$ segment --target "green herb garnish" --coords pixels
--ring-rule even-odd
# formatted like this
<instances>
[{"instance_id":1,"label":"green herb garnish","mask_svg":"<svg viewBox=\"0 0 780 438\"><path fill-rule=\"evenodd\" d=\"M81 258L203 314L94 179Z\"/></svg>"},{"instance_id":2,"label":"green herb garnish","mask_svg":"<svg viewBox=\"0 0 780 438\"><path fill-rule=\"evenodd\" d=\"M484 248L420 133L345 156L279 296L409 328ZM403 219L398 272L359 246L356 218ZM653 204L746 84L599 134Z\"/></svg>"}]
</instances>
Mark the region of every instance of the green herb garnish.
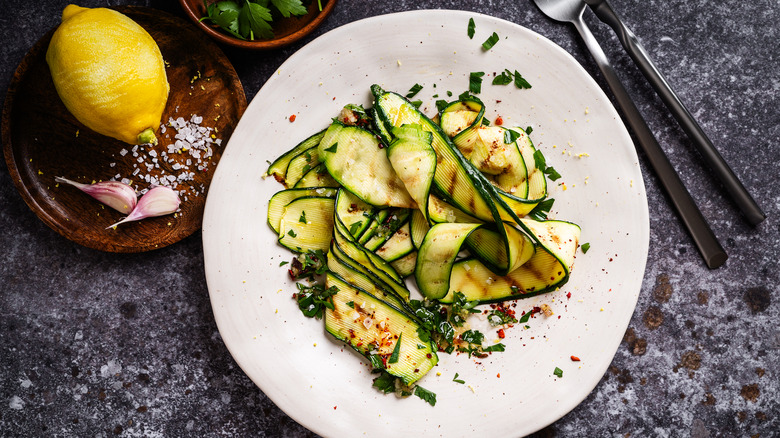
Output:
<instances>
[{"instance_id":1,"label":"green herb garnish","mask_svg":"<svg viewBox=\"0 0 780 438\"><path fill-rule=\"evenodd\" d=\"M360 228L361 227L363 223L362 221L357 221L359 222L352 223L349 228L349 230L350 234L354 236Z\"/></svg>"},{"instance_id":2,"label":"green herb garnish","mask_svg":"<svg viewBox=\"0 0 780 438\"><path fill-rule=\"evenodd\" d=\"M292 237L297 237L297 234L291 229L290 229L287 234Z\"/></svg>"},{"instance_id":3,"label":"green herb garnish","mask_svg":"<svg viewBox=\"0 0 780 438\"><path fill-rule=\"evenodd\" d=\"M408 93L406 95L407 98L411 98L415 96L423 87L422 85L416 83L414 86L412 86Z\"/></svg>"},{"instance_id":4,"label":"green herb garnish","mask_svg":"<svg viewBox=\"0 0 780 438\"><path fill-rule=\"evenodd\" d=\"M372 386L376 388L380 391L384 393L390 393L395 391L395 377L386 372L383 371L378 377L373 380ZM380 361L381 364L381 358Z\"/></svg>"},{"instance_id":5,"label":"green herb garnish","mask_svg":"<svg viewBox=\"0 0 780 438\"><path fill-rule=\"evenodd\" d=\"M300 282L296 283L298 291L294 296L298 304L299 308L305 316L321 319L325 308L333 309L335 308L330 298L338 292L338 288L334 286L327 288L321 283L315 283L309 286Z\"/></svg>"},{"instance_id":6,"label":"green herb garnish","mask_svg":"<svg viewBox=\"0 0 780 438\"><path fill-rule=\"evenodd\" d=\"M473 37L475 33L475 23L473 19L474 18L470 18L468 23L467 30L467 34L470 39L473 39Z\"/></svg>"},{"instance_id":7,"label":"green herb garnish","mask_svg":"<svg viewBox=\"0 0 780 438\"><path fill-rule=\"evenodd\" d=\"M463 384L465 384L465 381L461 379L458 379L459 375L457 372L456 372L452 381L456 383Z\"/></svg>"},{"instance_id":8,"label":"green herb garnish","mask_svg":"<svg viewBox=\"0 0 780 438\"><path fill-rule=\"evenodd\" d=\"M482 49L486 51L490 50L499 40L499 37L496 32L493 32L491 36L484 42L482 44Z\"/></svg>"},{"instance_id":9,"label":"green herb garnish","mask_svg":"<svg viewBox=\"0 0 780 438\"><path fill-rule=\"evenodd\" d=\"M520 73L516 70L515 69L514 75L515 81L515 85L517 88L524 89L528 89L532 88L531 84L526 80L524 79Z\"/></svg>"},{"instance_id":10,"label":"green herb garnish","mask_svg":"<svg viewBox=\"0 0 780 438\"><path fill-rule=\"evenodd\" d=\"M590 243L586 242L581 245L581 249L583 253L583 254L587 253L590 248Z\"/></svg>"},{"instance_id":11,"label":"green herb garnish","mask_svg":"<svg viewBox=\"0 0 780 438\"><path fill-rule=\"evenodd\" d=\"M243 0L239 1L229 0L218 1L209 5L204 1L206 9L206 16L202 17L200 21L208 20L217 25L223 31L237 38L244 40L269 39L274 37L273 29L271 24L273 20L271 8L275 9L282 17L299 16L307 14L308 10L303 4L301 0Z\"/></svg>"},{"instance_id":12,"label":"green herb garnish","mask_svg":"<svg viewBox=\"0 0 780 438\"><path fill-rule=\"evenodd\" d=\"M554 198L547 198L535 206L527 215L536 220L541 221L547 220L547 216L552 207L554 203Z\"/></svg>"},{"instance_id":13,"label":"green herb garnish","mask_svg":"<svg viewBox=\"0 0 780 438\"><path fill-rule=\"evenodd\" d=\"M540 169L546 175L553 181L554 181L562 177L552 166L546 166L546 160L541 150L536 150L533 155L534 160L536 168Z\"/></svg>"},{"instance_id":14,"label":"green herb garnish","mask_svg":"<svg viewBox=\"0 0 780 438\"><path fill-rule=\"evenodd\" d=\"M554 375L560 378L562 377L563 373L563 372L560 368L556 367L553 372Z\"/></svg>"},{"instance_id":15,"label":"green herb garnish","mask_svg":"<svg viewBox=\"0 0 780 438\"><path fill-rule=\"evenodd\" d=\"M333 153L336 153L338 145L338 142L335 143L329 147L324 149L325 151Z\"/></svg>"},{"instance_id":16,"label":"green herb garnish","mask_svg":"<svg viewBox=\"0 0 780 438\"><path fill-rule=\"evenodd\" d=\"M435 406L436 402L436 394L419 386L416 386L413 394L428 403L432 406Z\"/></svg>"},{"instance_id":17,"label":"green herb garnish","mask_svg":"<svg viewBox=\"0 0 780 438\"><path fill-rule=\"evenodd\" d=\"M392 353L388 360L388 363L397 363L399 358L402 334L403 333L399 334L399 335Z\"/></svg>"},{"instance_id":18,"label":"green herb garnish","mask_svg":"<svg viewBox=\"0 0 780 438\"><path fill-rule=\"evenodd\" d=\"M299 220L300 223L307 223L306 216L306 215L305 211L302 211Z\"/></svg>"},{"instance_id":19,"label":"green herb garnish","mask_svg":"<svg viewBox=\"0 0 780 438\"><path fill-rule=\"evenodd\" d=\"M483 72L471 72L469 78L469 91L474 94L479 94L481 91L482 78L485 73Z\"/></svg>"}]
</instances>

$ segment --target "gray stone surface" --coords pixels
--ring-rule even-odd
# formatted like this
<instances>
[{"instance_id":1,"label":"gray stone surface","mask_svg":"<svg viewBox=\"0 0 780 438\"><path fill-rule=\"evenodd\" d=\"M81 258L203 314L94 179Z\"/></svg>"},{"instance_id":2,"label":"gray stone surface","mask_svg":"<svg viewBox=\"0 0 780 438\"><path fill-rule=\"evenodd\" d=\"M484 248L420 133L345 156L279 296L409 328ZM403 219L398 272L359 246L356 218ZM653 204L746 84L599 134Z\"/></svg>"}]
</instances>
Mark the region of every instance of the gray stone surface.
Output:
<instances>
[{"instance_id":1,"label":"gray stone surface","mask_svg":"<svg viewBox=\"0 0 780 438\"><path fill-rule=\"evenodd\" d=\"M731 257L723 268L708 271L641 156L650 209L650 252L639 302L627 333L608 371L588 399L538 436L690 436L694 437L777 436L780 429L780 347L779 317L780 189L774 179L780 175L780 72L778 50L780 11L777 1L613 0L615 6L769 217L755 229L748 226L700 161L686 137L622 49L610 29L585 15L629 90ZM222 343L209 305L199 233L171 247L145 254L118 255L89 250L69 242L45 226L24 203L11 182L6 166L0 166L0 436L312 436L272 404L239 369ZM315 36L356 19L396 11L425 8L458 8L486 13L524 25L559 43L604 84L572 27L549 21L527 0L358 2L342 0ZM4 0L0 24L0 89L6 89L19 61L40 36L57 24L65 1ZM310 38L285 49L263 54L227 49L250 99L275 69ZM176 1L131 2L182 14ZM84 6L102 6L125 2L85 0Z\"/></svg>"}]
</instances>

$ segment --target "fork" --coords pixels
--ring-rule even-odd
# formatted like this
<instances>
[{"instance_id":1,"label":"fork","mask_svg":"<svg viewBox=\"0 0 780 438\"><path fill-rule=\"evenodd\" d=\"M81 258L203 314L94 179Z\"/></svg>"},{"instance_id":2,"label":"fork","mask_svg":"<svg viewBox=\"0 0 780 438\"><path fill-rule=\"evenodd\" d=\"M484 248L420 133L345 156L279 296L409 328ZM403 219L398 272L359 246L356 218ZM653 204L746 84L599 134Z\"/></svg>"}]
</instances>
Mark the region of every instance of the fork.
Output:
<instances>
[{"instance_id":1,"label":"fork","mask_svg":"<svg viewBox=\"0 0 780 438\"><path fill-rule=\"evenodd\" d=\"M726 261L727 255L694 201L649 128L641 114L623 86L608 59L582 18L586 5L582 0L534 0L534 2L544 14L555 20L572 23L581 36L612 91L627 123L634 133L640 146L679 215L694 241L707 266L712 269L719 267Z\"/></svg>"},{"instance_id":2,"label":"fork","mask_svg":"<svg viewBox=\"0 0 780 438\"><path fill-rule=\"evenodd\" d=\"M743 213L750 224L755 226L764 220L766 216L736 176L691 114L656 67L633 33L622 21L607 0L584 0L599 19L610 26L615 32L622 45L651 84L696 147L699 153Z\"/></svg>"}]
</instances>

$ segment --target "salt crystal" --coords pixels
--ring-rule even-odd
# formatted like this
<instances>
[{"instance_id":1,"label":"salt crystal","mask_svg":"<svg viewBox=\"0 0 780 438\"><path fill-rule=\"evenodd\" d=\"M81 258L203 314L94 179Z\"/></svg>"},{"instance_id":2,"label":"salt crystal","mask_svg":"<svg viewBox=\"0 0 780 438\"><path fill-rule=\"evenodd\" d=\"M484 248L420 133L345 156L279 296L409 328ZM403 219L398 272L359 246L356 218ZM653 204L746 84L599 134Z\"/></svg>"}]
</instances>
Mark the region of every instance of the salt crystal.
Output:
<instances>
[{"instance_id":1,"label":"salt crystal","mask_svg":"<svg viewBox=\"0 0 780 438\"><path fill-rule=\"evenodd\" d=\"M202 122L203 118L200 116L193 115L193 116L191 119L192 122L196 124L200 124Z\"/></svg>"},{"instance_id":2,"label":"salt crystal","mask_svg":"<svg viewBox=\"0 0 780 438\"><path fill-rule=\"evenodd\" d=\"M121 149L119 153L120 153L121 156L125 156L128 152L128 150L124 148L122 149Z\"/></svg>"}]
</instances>

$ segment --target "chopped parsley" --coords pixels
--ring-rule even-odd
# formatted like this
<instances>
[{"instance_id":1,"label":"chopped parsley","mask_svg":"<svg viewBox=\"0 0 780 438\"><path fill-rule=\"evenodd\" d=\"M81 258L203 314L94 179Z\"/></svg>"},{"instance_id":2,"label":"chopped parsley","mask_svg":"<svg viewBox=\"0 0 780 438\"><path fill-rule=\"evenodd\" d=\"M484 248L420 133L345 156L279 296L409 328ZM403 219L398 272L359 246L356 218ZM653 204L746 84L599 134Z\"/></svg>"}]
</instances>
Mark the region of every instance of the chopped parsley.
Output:
<instances>
[{"instance_id":1,"label":"chopped parsley","mask_svg":"<svg viewBox=\"0 0 780 438\"><path fill-rule=\"evenodd\" d=\"M295 283L299 291L293 295L298 304L299 308L305 316L321 319L325 308L334 309L331 297L338 292L338 287L333 286L326 288L324 284L318 282L311 285L307 285L301 282Z\"/></svg>"},{"instance_id":2,"label":"chopped parsley","mask_svg":"<svg viewBox=\"0 0 780 438\"><path fill-rule=\"evenodd\" d=\"M536 220L540 221L547 220L547 216L552 207L554 203L554 198L547 198L539 203L529 212L528 216Z\"/></svg>"},{"instance_id":3,"label":"chopped parsley","mask_svg":"<svg viewBox=\"0 0 780 438\"><path fill-rule=\"evenodd\" d=\"M474 308L478 303L478 301L468 301L463 293L459 291L454 293L454 300L451 307L448 320L455 327L460 327L464 325L466 321L466 318L469 314L478 313L480 311Z\"/></svg>"},{"instance_id":4,"label":"chopped parsley","mask_svg":"<svg viewBox=\"0 0 780 438\"><path fill-rule=\"evenodd\" d=\"M413 394L426 402L432 406L435 406L436 402L436 394L419 386L416 386Z\"/></svg>"},{"instance_id":5,"label":"chopped parsley","mask_svg":"<svg viewBox=\"0 0 780 438\"><path fill-rule=\"evenodd\" d=\"M469 78L469 91L474 94L480 94L481 90L482 79L485 73L483 72L471 72Z\"/></svg>"},{"instance_id":6,"label":"chopped parsley","mask_svg":"<svg viewBox=\"0 0 780 438\"><path fill-rule=\"evenodd\" d=\"M581 245L581 249L583 253L583 254L587 253L590 248L590 243L586 242Z\"/></svg>"},{"instance_id":7,"label":"chopped parsley","mask_svg":"<svg viewBox=\"0 0 780 438\"><path fill-rule=\"evenodd\" d=\"M305 211L302 211L299 220L300 223L307 223L306 216L306 215Z\"/></svg>"},{"instance_id":8,"label":"chopped parsley","mask_svg":"<svg viewBox=\"0 0 780 438\"><path fill-rule=\"evenodd\" d=\"M452 380L453 382L461 384L465 384L465 381L461 379L458 379L459 375L457 372L456 372Z\"/></svg>"},{"instance_id":9,"label":"chopped parsley","mask_svg":"<svg viewBox=\"0 0 780 438\"><path fill-rule=\"evenodd\" d=\"M362 221L357 221L359 222L355 222L350 225L349 230L350 234L354 236L361 227L363 223Z\"/></svg>"},{"instance_id":10,"label":"chopped parsley","mask_svg":"<svg viewBox=\"0 0 780 438\"><path fill-rule=\"evenodd\" d=\"M504 143L506 144L510 144L515 142L521 135L520 133L511 129L505 129L504 132Z\"/></svg>"},{"instance_id":11,"label":"chopped parsley","mask_svg":"<svg viewBox=\"0 0 780 438\"><path fill-rule=\"evenodd\" d=\"M535 166L551 179L552 181L556 181L558 179L562 176L551 166L547 166L545 158L541 150L536 150L533 155Z\"/></svg>"},{"instance_id":12,"label":"chopped parsley","mask_svg":"<svg viewBox=\"0 0 780 438\"><path fill-rule=\"evenodd\" d=\"M397 363L399 358L400 352L401 341L402 335L404 333L400 333L397 340L392 353L388 360L388 363Z\"/></svg>"},{"instance_id":13,"label":"chopped parsley","mask_svg":"<svg viewBox=\"0 0 780 438\"><path fill-rule=\"evenodd\" d=\"M524 79L520 73L516 70L515 70L514 74L515 82L514 80L516 88L524 89L528 89L532 88L531 84L526 80Z\"/></svg>"},{"instance_id":14,"label":"chopped parsley","mask_svg":"<svg viewBox=\"0 0 780 438\"><path fill-rule=\"evenodd\" d=\"M560 378L563 376L563 372L560 368L556 367L553 372L554 375Z\"/></svg>"},{"instance_id":15,"label":"chopped parsley","mask_svg":"<svg viewBox=\"0 0 780 438\"><path fill-rule=\"evenodd\" d=\"M325 151L333 153L336 153L338 145L337 141L336 143L335 143L329 147L324 149Z\"/></svg>"},{"instance_id":16,"label":"chopped parsley","mask_svg":"<svg viewBox=\"0 0 780 438\"><path fill-rule=\"evenodd\" d=\"M493 310L489 313L487 318L489 323L493 326L500 326L517 323L518 321L515 317L507 312L496 309L497 310Z\"/></svg>"},{"instance_id":17,"label":"chopped parsley","mask_svg":"<svg viewBox=\"0 0 780 438\"><path fill-rule=\"evenodd\" d=\"M422 85L416 83L414 86L412 86L408 93L406 95L407 98L411 98L415 96L423 87Z\"/></svg>"},{"instance_id":18,"label":"chopped parsley","mask_svg":"<svg viewBox=\"0 0 780 438\"><path fill-rule=\"evenodd\" d=\"M385 394L390 393L395 391L395 377L384 371L380 375L373 380L372 386ZM373 354L372 358L376 356ZM373 365L373 358L372 363ZM381 365L381 358L380 363Z\"/></svg>"},{"instance_id":19,"label":"chopped parsley","mask_svg":"<svg viewBox=\"0 0 780 438\"><path fill-rule=\"evenodd\" d=\"M491 85L507 85L514 82L515 87L519 89L527 89L532 88L531 84L527 80L523 78L521 74L516 70L513 72L506 68L504 71L494 77Z\"/></svg>"},{"instance_id":20,"label":"chopped parsley","mask_svg":"<svg viewBox=\"0 0 780 438\"><path fill-rule=\"evenodd\" d=\"M440 112L445 108L447 107L449 103L445 100L440 99L436 101L436 106L438 111Z\"/></svg>"},{"instance_id":21,"label":"chopped parsley","mask_svg":"<svg viewBox=\"0 0 780 438\"><path fill-rule=\"evenodd\" d=\"M491 36L485 41L482 44L482 49L486 51L490 50L499 40L499 37L496 32L493 32Z\"/></svg>"},{"instance_id":22,"label":"chopped parsley","mask_svg":"<svg viewBox=\"0 0 780 438\"><path fill-rule=\"evenodd\" d=\"M279 265L280 267L285 265L289 263L288 261L283 261L279 263Z\"/></svg>"},{"instance_id":23,"label":"chopped parsley","mask_svg":"<svg viewBox=\"0 0 780 438\"><path fill-rule=\"evenodd\" d=\"M295 230L290 229L287 234L292 237L297 237L297 234L293 231Z\"/></svg>"},{"instance_id":24,"label":"chopped parsley","mask_svg":"<svg viewBox=\"0 0 780 438\"><path fill-rule=\"evenodd\" d=\"M467 34L469 38L469 39L473 39L475 32L475 23L473 18L470 18L468 23L467 30Z\"/></svg>"}]
</instances>

